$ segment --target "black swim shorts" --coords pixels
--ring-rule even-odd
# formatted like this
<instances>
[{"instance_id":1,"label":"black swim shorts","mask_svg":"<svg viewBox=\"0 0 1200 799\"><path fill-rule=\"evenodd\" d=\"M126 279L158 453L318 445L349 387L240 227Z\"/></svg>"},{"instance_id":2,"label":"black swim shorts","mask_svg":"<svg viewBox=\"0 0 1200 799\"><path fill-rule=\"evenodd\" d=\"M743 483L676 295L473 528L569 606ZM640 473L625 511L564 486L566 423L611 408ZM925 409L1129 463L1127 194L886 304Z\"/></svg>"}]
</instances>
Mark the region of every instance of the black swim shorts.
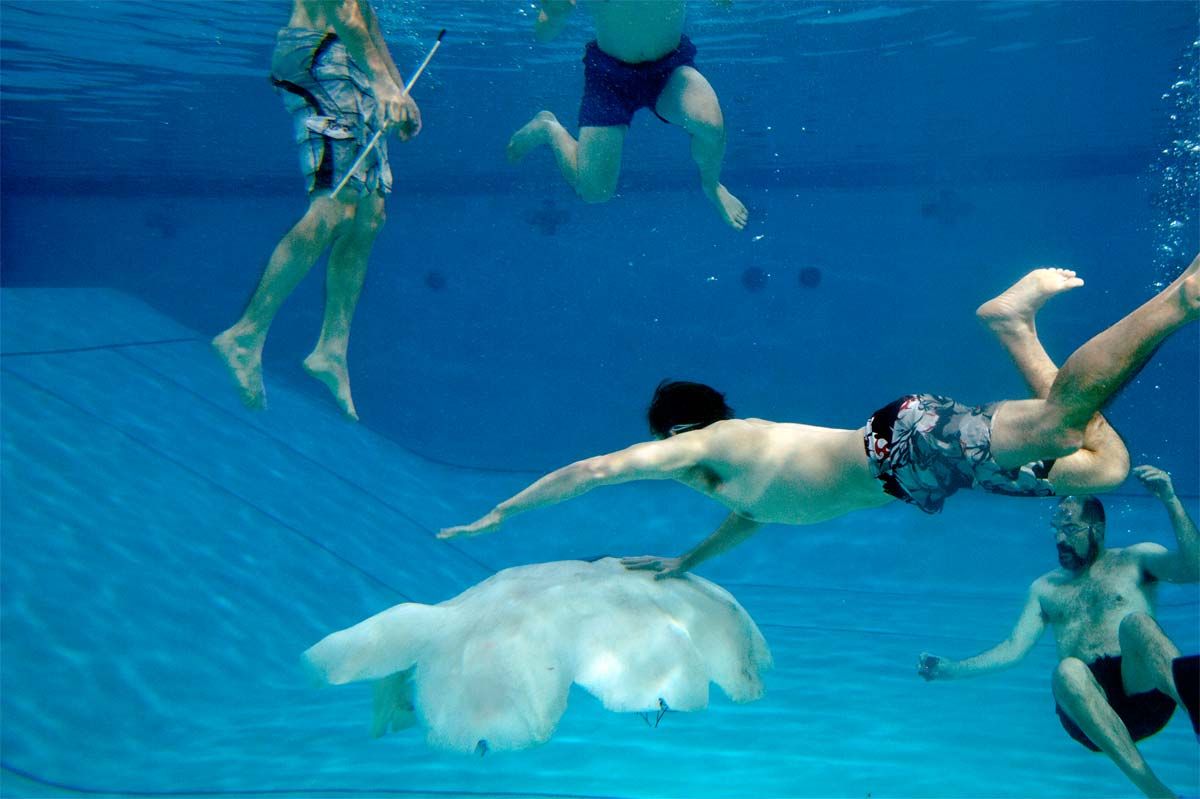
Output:
<instances>
[{"instance_id":1,"label":"black swim shorts","mask_svg":"<svg viewBox=\"0 0 1200 799\"><path fill-rule=\"evenodd\" d=\"M1175 701L1169 696L1155 689L1150 691L1131 695L1126 693L1121 676L1121 656L1104 656L1088 664L1089 669L1106 694L1108 702L1125 725L1132 739L1138 741L1157 733L1167 724L1176 707ZM1093 751L1102 751L1087 736L1056 702L1056 712L1064 729L1072 738Z\"/></svg>"}]
</instances>

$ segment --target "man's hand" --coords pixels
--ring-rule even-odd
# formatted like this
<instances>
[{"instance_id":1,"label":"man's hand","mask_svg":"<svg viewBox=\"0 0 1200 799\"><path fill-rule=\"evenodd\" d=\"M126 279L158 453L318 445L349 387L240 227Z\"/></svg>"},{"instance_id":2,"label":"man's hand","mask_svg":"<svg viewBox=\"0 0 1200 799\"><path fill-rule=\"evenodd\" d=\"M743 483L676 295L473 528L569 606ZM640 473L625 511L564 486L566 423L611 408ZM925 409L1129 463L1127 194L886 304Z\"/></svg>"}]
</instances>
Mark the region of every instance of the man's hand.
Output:
<instances>
[{"instance_id":1,"label":"man's hand","mask_svg":"<svg viewBox=\"0 0 1200 799\"><path fill-rule=\"evenodd\" d=\"M500 526L501 520L498 512L493 510L480 519L470 524L441 529L437 535L438 539L450 539L461 535L474 536L492 532Z\"/></svg>"},{"instance_id":2,"label":"man's hand","mask_svg":"<svg viewBox=\"0 0 1200 799\"><path fill-rule=\"evenodd\" d=\"M942 670L945 659L938 656L927 653L921 653L918 660L917 672L921 677L927 681L944 678L946 676Z\"/></svg>"},{"instance_id":3,"label":"man's hand","mask_svg":"<svg viewBox=\"0 0 1200 799\"><path fill-rule=\"evenodd\" d=\"M622 558L621 562L624 567L630 570L641 570L654 571L656 580L681 577L688 572L682 567L682 558L649 556L632 557Z\"/></svg>"},{"instance_id":4,"label":"man's hand","mask_svg":"<svg viewBox=\"0 0 1200 799\"><path fill-rule=\"evenodd\" d=\"M421 128L421 117L419 109L415 101L393 82L388 81L374 88L374 93L378 102L381 126L386 130L394 130L402 141L407 141L417 135Z\"/></svg>"},{"instance_id":5,"label":"man's hand","mask_svg":"<svg viewBox=\"0 0 1200 799\"><path fill-rule=\"evenodd\" d=\"M1169 473L1150 465L1142 465L1134 468L1134 473L1148 491L1162 501L1167 502L1175 498L1175 493Z\"/></svg>"},{"instance_id":6,"label":"man's hand","mask_svg":"<svg viewBox=\"0 0 1200 799\"><path fill-rule=\"evenodd\" d=\"M396 132L401 141L408 141L418 135L422 126L421 114L419 108L410 95L404 94L399 111L399 120L395 125Z\"/></svg>"}]
</instances>

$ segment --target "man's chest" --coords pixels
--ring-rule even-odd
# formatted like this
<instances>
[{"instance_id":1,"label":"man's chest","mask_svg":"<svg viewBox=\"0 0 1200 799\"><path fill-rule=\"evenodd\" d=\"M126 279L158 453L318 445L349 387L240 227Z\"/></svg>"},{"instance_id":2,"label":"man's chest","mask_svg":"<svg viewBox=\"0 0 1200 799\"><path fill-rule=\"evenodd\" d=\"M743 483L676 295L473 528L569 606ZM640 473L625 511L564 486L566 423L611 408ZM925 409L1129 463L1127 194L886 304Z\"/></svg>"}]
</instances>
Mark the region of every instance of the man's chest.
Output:
<instances>
[{"instance_id":1,"label":"man's chest","mask_svg":"<svg viewBox=\"0 0 1200 799\"><path fill-rule=\"evenodd\" d=\"M1150 600L1140 569L1132 562L1095 564L1086 576L1062 585L1042 602L1050 622L1057 624L1083 623L1101 624L1114 617L1118 620L1129 612L1148 609Z\"/></svg>"}]
</instances>

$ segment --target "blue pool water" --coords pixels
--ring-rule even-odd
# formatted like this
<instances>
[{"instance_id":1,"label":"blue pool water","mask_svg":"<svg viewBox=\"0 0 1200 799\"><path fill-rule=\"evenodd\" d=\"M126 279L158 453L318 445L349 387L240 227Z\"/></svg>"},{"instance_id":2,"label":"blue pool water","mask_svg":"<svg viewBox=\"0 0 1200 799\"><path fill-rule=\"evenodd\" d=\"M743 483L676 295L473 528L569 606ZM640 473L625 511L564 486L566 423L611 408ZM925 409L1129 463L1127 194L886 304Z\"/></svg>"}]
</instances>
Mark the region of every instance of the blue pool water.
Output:
<instances>
[{"instance_id":1,"label":"blue pool water","mask_svg":"<svg viewBox=\"0 0 1200 799\"><path fill-rule=\"evenodd\" d=\"M1009 363L972 317L974 307L1035 265L1074 267L1088 283L1047 306L1038 329L1056 359L1146 298L1196 252L1196 3L693 4L687 26L725 110L730 140L724 180L751 207L751 225L741 234L719 227L695 183L684 136L643 113L630 129L619 196L597 207L575 201L543 152L518 169L503 162L507 136L542 106L572 119L581 84L582 17L550 46L532 44L530 4L382 1L375 4L401 67L409 71L442 26L448 39L416 91L427 127L413 144L391 147L398 182L355 321L350 367L362 424L348 423L298 367L320 326L321 280L311 275L281 311L265 351L269 411L244 410L206 341L235 318L274 243L305 206L286 119L263 74L287 3L0 1L0 354L0 601L0 794L7 796L134 795L784 797L1136 796L1116 767L1063 735L1048 691L1055 650L1048 636L1019 667L985 679L927 685L914 674L918 652L965 657L1004 639L1031 580L1055 565L1047 502L960 494L935 518L895 505L806 528L772 527L699 571L731 591L758 622L775 656L763 700L737 706L716 692L704 713L672 713L655 729L634 714L611 714L577 688L551 742L521 753L466 757L429 750L418 731L369 738L369 688L313 688L298 658L318 638L401 601L441 602L503 568L537 561L685 550L720 522L721 508L682 487L655 483L617 486L515 520L496 536L439 543L436 529L472 519L549 468L644 438L643 406L662 376L702 379L723 388L739 414L857 428L878 405L914 389L985 401L1024 393ZM1200 339L1195 324L1168 341L1107 412L1135 459L1169 469L1190 513L1200 515ZM1110 545L1173 540L1162 508L1131 479L1108 499ZM1180 714L1141 748L1158 775L1181 794L1200 793L1196 738ZM1200 649L1200 594L1191 586L1163 586L1158 618L1183 651Z\"/></svg>"}]
</instances>

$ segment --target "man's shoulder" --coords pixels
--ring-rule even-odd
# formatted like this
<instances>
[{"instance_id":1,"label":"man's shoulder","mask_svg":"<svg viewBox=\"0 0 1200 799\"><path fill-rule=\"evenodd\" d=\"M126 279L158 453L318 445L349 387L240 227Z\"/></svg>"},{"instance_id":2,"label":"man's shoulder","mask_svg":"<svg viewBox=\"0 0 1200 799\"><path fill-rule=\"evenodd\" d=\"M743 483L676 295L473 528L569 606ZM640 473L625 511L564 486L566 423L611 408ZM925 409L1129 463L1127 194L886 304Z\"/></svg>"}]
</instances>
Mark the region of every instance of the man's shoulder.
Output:
<instances>
[{"instance_id":1,"label":"man's shoulder","mask_svg":"<svg viewBox=\"0 0 1200 799\"><path fill-rule=\"evenodd\" d=\"M702 429L712 435L744 435L779 427L778 423L756 418L736 418L720 420L715 422Z\"/></svg>"},{"instance_id":2,"label":"man's shoulder","mask_svg":"<svg viewBox=\"0 0 1200 799\"><path fill-rule=\"evenodd\" d=\"M1054 569L1043 574L1034 580L1031 584L1029 590L1030 595L1040 597L1048 596L1061 588L1067 580L1068 575L1061 569Z\"/></svg>"},{"instance_id":3,"label":"man's shoulder","mask_svg":"<svg viewBox=\"0 0 1200 799\"><path fill-rule=\"evenodd\" d=\"M671 437L670 441L688 439L691 444L700 448L706 457L721 458L743 456L747 448L754 448L760 445L763 436L772 436L775 425L764 420L739 418L716 421L698 430Z\"/></svg>"},{"instance_id":4,"label":"man's shoulder","mask_svg":"<svg viewBox=\"0 0 1200 799\"><path fill-rule=\"evenodd\" d=\"M1118 562L1123 561L1139 561L1146 556L1162 554L1168 552L1167 548L1161 544L1147 541L1134 544L1120 548L1111 548L1106 551L1106 555Z\"/></svg>"}]
</instances>

